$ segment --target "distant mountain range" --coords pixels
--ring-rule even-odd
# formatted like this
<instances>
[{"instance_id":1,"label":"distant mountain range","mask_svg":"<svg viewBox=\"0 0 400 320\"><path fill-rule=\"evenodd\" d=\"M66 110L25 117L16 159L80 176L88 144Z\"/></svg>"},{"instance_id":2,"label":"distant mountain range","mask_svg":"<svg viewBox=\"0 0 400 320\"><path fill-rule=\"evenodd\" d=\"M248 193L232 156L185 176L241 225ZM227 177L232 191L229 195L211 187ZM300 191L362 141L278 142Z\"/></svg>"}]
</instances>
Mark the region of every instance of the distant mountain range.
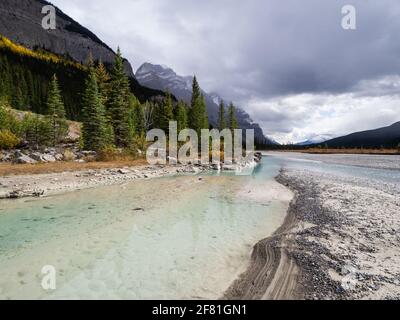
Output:
<instances>
[{"instance_id":1,"label":"distant mountain range","mask_svg":"<svg viewBox=\"0 0 400 320\"><path fill-rule=\"evenodd\" d=\"M371 130L370 130L353 133L345 136L332 139L325 141L324 144L331 148L341 148L339 147L353 148L357 147L358 148L364 147L365 148L372 148L389 147L387 148L397 147L400 143L400 122L397 122L390 126Z\"/></svg>"},{"instance_id":2,"label":"distant mountain range","mask_svg":"<svg viewBox=\"0 0 400 320\"><path fill-rule=\"evenodd\" d=\"M155 89L164 91L169 90L176 98L181 99L188 103L191 101L193 76L184 76L178 75L171 67L148 63L145 63L139 67L135 75L141 85ZM239 127L242 129L254 129L257 142L265 144L276 144L276 142L264 136L263 132L259 125L253 121L247 113L241 108L237 108L237 115ZM210 122L214 126L217 124L219 105L222 98L216 93L208 93L203 90L203 94L205 98ZM227 99L224 99L226 104L231 101Z\"/></svg>"},{"instance_id":3,"label":"distant mountain range","mask_svg":"<svg viewBox=\"0 0 400 320\"><path fill-rule=\"evenodd\" d=\"M298 146L306 146L310 145L319 144L325 142L325 141L333 139L334 137L333 135L325 134L321 135L316 135L304 141L295 144Z\"/></svg>"}]
</instances>

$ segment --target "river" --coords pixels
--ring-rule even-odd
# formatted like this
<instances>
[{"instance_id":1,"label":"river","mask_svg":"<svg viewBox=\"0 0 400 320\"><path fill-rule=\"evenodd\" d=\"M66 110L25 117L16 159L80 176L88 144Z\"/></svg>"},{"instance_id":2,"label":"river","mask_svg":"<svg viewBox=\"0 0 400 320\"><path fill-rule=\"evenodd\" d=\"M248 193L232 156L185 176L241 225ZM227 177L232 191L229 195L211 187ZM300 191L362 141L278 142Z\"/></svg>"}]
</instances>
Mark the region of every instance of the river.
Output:
<instances>
[{"instance_id":1,"label":"river","mask_svg":"<svg viewBox=\"0 0 400 320\"><path fill-rule=\"evenodd\" d=\"M0 299L214 299L220 297L233 281L247 266L253 246L258 241L272 234L282 223L292 194L273 179L279 173L281 159L266 157L250 176L236 176L232 174L220 174L201 176L179 176L131 182L125 184L78 191L50 197L1 201L0 212ZM41 271L44 266L52 266L56 272L56 290L46 290L41 286L44 275Z\"/></svg>"}]
</instances>

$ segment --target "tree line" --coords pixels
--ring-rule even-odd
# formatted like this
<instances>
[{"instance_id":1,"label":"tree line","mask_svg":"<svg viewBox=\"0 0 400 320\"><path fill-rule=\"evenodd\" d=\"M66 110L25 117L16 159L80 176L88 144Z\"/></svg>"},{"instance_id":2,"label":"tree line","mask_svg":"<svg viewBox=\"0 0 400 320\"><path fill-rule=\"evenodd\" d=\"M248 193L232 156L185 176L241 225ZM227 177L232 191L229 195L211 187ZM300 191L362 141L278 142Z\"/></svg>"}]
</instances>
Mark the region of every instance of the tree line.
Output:
<instances>
[{"instance_id":1,"label":"tree line","mask_svg":"<svg viewBox=\"0 0 400 320\"><path fill-rule=\"evenodd\" d=\"M82 121L81 148L98 151L108 148L130 148L136 144L144 144L146 132L153 128L159 128L168 133L170 121L177 121L178 131L188 128L194 129L200 136L200 130L210 128L205 99L195 76L193 80L193 92L190 105L181 100L177 102L168 91L161 101L152 100L141 103L131 91L129 79L124 70L122 53L118 48L113 65L110 72L100 60L94 63L91 57L86 65L74 71L68 66L61 64L56 67L52 66L50 70L55 71L50 80L41 72L36 72L38 67L49 66L49 60L37 61L28 60L22 55L11 55L6 51L0 51L0 137L9 142L26 141L35 146L56 145L64 139L68 130L67 119ZM218 129L237 128L236 111L232 102L227 109L222 102L220 107ZM21 120L10 111L7 104L18 110L32 111ZM82 77L76 84L69 80L76 78L78 72ZM80 108L79 112L75 109L77 104ZM60 85L59 76L63 79Z\"/></svg>"}]
</instances>

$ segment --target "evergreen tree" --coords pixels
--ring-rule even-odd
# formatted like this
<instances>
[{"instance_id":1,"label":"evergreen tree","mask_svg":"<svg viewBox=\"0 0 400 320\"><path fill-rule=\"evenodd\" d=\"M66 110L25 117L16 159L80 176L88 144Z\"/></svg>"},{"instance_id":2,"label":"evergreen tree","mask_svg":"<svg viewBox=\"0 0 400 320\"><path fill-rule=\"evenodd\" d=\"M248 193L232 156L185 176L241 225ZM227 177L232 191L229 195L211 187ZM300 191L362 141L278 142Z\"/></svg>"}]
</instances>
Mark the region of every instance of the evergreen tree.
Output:
<instances>
[{"instance_id":1,"label":"evergreen tree","mask_svg":"<svg viewBox=\"0 0 400 320\"><path fill-rule=\"evenodd\" d=\"M205 98L202 94L201 99L201 119L201 129L209 129L209 122L207 110Z\"/></svg>"},{"instance_id":2,"label":"evergreen tree","mask_svg":"<svg viewBox=\"0 0 400 320\"><path fill-rule=\"evenodd\" d=\"M131 96L130 103L130 127L131 133L133 137L137 137L142 136L145 132L145 127L144 110L138 99L132 94Z\"/></svg>"},{"instance_id":3,"label":"evergreen tree","mask_svg":"<svg viewBox=\"0 0 400 320\"><path fill-rule=\"evenodd\" d=\"M201 89L197 80L196 76L194 76L192 86L192 94L191 105L192 109L198 102L198 98L199 100L201 96Z\"/></svg>"},{"instance_id":4,"label":"evergreen tree","mask_svg":"<svg viewBox=\"0 0 400 320\"><path fill-rule=\"evenodd\" d=\"M201 90L197 80L196 76L194 76L193 83L191 105L189 113L189 127L197 132L200 137L201 129L209 129L208 117L206 107L205 99L201 92Z\"/></svg>"},{"instance_id":5,"label":"evergreen tree","mask_svg":"<svg viewBox=\"0 0 400 320\"><path fill-rule=\"evenodd\" d=\"M83 145L86 150L100 151L108 144L109 140L107 129L107 123L105 115L105 110L98 88L95 71L92 66L89 71L89 75L86 81L86 89L84 95L83 104L82 131Z\"/></svg>"},{"instance_id":6,"label":"evergreen tree","mask_svg":"<svg viewBox=\"0 0 400 320\"><path fill-rule=\"evenodd\" d=\"M115 144L119 147L128 147L131 141L131 132L129 126L129 107L130 91L129 80L124 71L123 59L119 47L115 59L113 71L111 77L111 86L108 104L108 108L110 113L115 136Z\"/></svg>"},{"instance_id":7,"label":"evergreen tree","mask_svg":"<svg viewBox=\"0 0 400 320\"><path fill-rule=\"evenodd\" d=\"M238 124L236 114L236 109L232 102L231 102L229 106L228 115L228 121L229 129L232 130L236 129L238 128Z\"/></svg>"},{"instance_id":8,"label":"evergreen tree","mask_svg":"<svg viewBox=\"0 0 400 320\"><path fill-rule=\"evenodd\" d=\"M178 133L184 129L185 129L189 126L188 125L187 106L183 100L180 100L177 105L175 112L175 118L177 122L178 132Z\"/></svg>"},{"instance_id":9,"label":"evergreen tree","mask_svg":"<svg viewBox=\"0 0 400 320\"><path fill-rule=\"evenodd\" d=\"M55 74L54 74L50 83L48 94L47 105L47 114L51 120L52 142L53 146L60 142L65 136L68 130L68 126L66 120L66 115L65 110L60 91L57 78Z\"/></svg>"},{"instance_id":10,"label":"evergreen tree","mask_svg":"<svg viewBox=\"0 0 400 320\"><path fill-rule=\"evenodd\" d=\"M169 122L174 120L173 107L172 97L169 91L167 91L166 96L164 100L163 106L161 110L160 120L160 129L164 130L167 135L169 132Z\"/></svg>"},{"instance_id":11,"label":"evergreen tree","mask_svg":"<svg viewBox=\"0 0 400 320\"><path fill-rule=\"evenodd\" d=\"M99 92L101 100L101 101L105 107L107 104L110 92L110 81L111 77L101 60L100 60L96 68L96 77L98 85Z\"/></svg>"},{"instance_id":12,"label":"evergreen tree","mask_svg":"<svg viewBox=\"0 0 400 320\"><path fill-rule=\"evenodd\" d=\"M222 100L219 106L218 121L218 129L221 131L225 129L226 127L225 110L224 100L223 102Z\"/></svg>"}]
</instances>

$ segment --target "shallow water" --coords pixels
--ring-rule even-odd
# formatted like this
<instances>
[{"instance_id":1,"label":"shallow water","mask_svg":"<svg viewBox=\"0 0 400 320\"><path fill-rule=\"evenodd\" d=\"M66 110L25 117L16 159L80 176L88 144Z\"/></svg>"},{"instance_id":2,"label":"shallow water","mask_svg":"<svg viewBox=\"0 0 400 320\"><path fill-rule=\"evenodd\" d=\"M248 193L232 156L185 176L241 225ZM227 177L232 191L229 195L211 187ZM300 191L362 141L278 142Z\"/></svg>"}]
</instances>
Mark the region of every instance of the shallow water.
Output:
<instances>
[{"instance_id":1,"label":"shallow water","mask_svg":"<svg viewBox=\"0 0 400 320\"><path fill-rule=\"evenodd\" d=\"M202 180L193 176L181 176L133 182L124 185L104 187L69 193L49 198L28 200L2 201L0 209L0 299L56 299L60 298L71 299L79 298L94 299L171 299L218 298L230 284L246 267L253 245L259 240L271 234L284 220L287 202L268 195L276 184L273 180L280 168L279 160L267 157L251 176L217 175L203 176ZM56 290L46 291L41 288L42 275L41 270L44 265L53 265L57 271ZM263 190L255 200L248 195Z\"/></svg>"},{"instance_id":2,"label":"shallow water","mask_svg":"<svg viewBox=\"0 0 400 320\"><path fill-rule=\"evenodd\" d=\"M338 176L343 176L361 178L378 181L382 183L391 183L398 184L400 181L400 170L399 165L400 157L396 156L375 155L371 156L365 155L320 155L293 153L289 153L286 155L282 153L271 154L274 159L273 163L278 163L284 168L286 167L291 169L311 171Z\"/></svg>"}]
</instances>

